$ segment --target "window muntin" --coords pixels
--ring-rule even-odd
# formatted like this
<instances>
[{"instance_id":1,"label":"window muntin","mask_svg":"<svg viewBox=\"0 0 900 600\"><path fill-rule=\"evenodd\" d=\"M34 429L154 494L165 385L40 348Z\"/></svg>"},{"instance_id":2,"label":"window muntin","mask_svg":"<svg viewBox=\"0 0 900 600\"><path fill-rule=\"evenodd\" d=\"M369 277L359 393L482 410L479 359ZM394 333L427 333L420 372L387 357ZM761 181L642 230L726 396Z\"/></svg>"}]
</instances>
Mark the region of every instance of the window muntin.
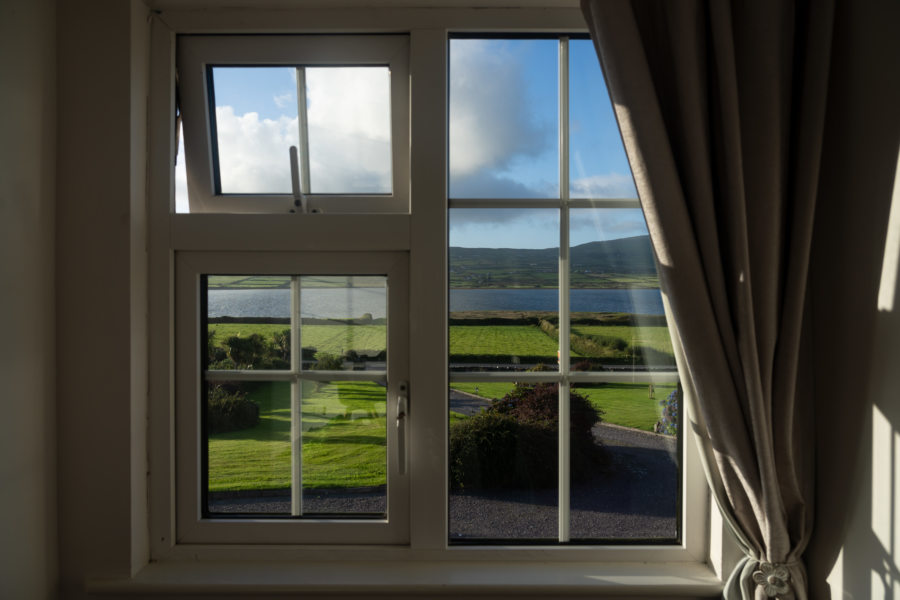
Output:
<instances>
[{"instance_id":1,"label":"window muntin","mask_svg":"<svg viewBox=\"0 0 900 600\"><path fill-rule=\"evenodd\" d=\"M175 198L180 211L234 213L282 213L306 211L333 213L364 212L409 212L409 89L407 39L402 36L180 36L178 44L179 93L184 132L185 185L175 189L189 198ZM298 147L296 193L293 186L290 146Z\"/></svg>"},{"instance_id":2,"label":"window muntin","mask_svg":"<svg viewBox=\"0 0 900 600\"><path fill-rule=\"evenodd\" d=\"M528 128L528 116L554 109L557 125L558 162L554 165L560 186L541 203L544 219L509 218L498 228L499 215L527 214L531 193L471 198L453 186L454 132L468 121L459 111L450 121L449 251L450 295L450 543L573 542L590 544L632 542L672 544L681 540L680 444L675 420L680 404L674 358L659 291L655 263L618 132L597 62L587 40L508 40L453 39L450 43L451 115L455 81L464 81L481 66L477 56L500 43L524 49L534 42L552 43L558 63L549 67L558 101L531 96L519 112L520 129ZM507 472L527 464L526 473L554 472L555 481L540 480L535 493L528 476L491 482L453 470L493 473L496 452L485 450L499 445L509 453ZM494 360L482 356L477 363L454 360L454 341L486 338L489 331ZM478 293L493 298L476 313L455 312L455 296ZM470 519L459 519L457 506L466 505L469 513L496 513L489 527L473 527ZM546 447L535 458L535 426L558 439L557 451ZM592 108L569 101L573 88L591 91ZM512 143L504 150L509 165L521 151ZM529 175L511 175L520 189L530 186ZM529 348L544 348L526 361L514 360ZM530 77L541 80L540 64L531 63ZM660 484L633 476L636 472L650 473ZM457 155L467 156L465 144L458 142ZM460 52L466 60L454 60L454 52ZM513 425L500 417L513 414ZM473 405L485 411L471 415ZM529 519L543 524L528 528ZM456 248L462 238L469 248ZM454 407L467 408L469 416Z\"/></svg>"}]
</instances>

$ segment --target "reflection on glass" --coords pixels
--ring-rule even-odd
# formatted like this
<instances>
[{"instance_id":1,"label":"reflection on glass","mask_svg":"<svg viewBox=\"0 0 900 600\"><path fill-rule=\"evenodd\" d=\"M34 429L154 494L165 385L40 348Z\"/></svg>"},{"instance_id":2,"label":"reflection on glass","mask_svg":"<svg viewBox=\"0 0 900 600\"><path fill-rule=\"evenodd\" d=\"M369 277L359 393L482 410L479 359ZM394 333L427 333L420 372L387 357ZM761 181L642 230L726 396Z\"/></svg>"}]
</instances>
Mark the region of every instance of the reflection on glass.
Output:
<instances>
[{"instance_id":1,"label":"reflection on glass","mask_svg":"<svg viewBox=\"0 0 900 600\"><path fill-rule=\"evenodd\" d=\"M578 478L575 468L575 447L573 443L573 479L570 497L570 535L573 540L610 541L632 539L675 542L679 539L678 518L680 492L678 424L678 411L681 404L676 375L670 383L605 383L577 384L572 391L572 421L576 420L577 408L576 395L585 399L591 406L602 411L602 421L592 427L593 443L602 445L601 467L587 471Z\"/></svg>"},{"instance_id":2,"label":"reflection on glass","mask_svg":"<svg viewBox=\"0 0 900 600\"><path fill-rule=\"evenodd\" d=\"M207 510L211 513L250 514L291 514L291 433L290 384L285 382L211 382L207 384L206 419L208 461L207 477L208 493Z\"/></svg>"},{"instance_id":3,"label":"reflection on glass","mask_svg":"<svg viewBox=\"0 0 900 600\"><path fill-rule=\"evenodd\" d=\"M622 141L593 43L589 40L571 40L569 44L570 92L569 124L570 132L569 146L570 198L638 198Z\"/></svg>"},{"instance_id":4,"label":"reflection on glass","mask_svg":"<svg viewBox=\"0 0 900 600\"><path fill-rule=\"evenodd\" d=\"M479 383L452 384L450 391L449 476L449 538L451 542L514 540L555 541L558 528L558 384L514 384L483 382Z\"/></svg>"},{"instance_id":5,"label":"reflection on glass","mask_svg":"<svg viewBox=\"0 0 900 600\"><path fill-rule=\"evenodd\" d=\"M558 100L558 40L510 40L454 39L450 43L449 172L449 189L451 198L538 198L559 197Z\"/></svg>"},{"instance_id":6,"label":"reflection on glass","mask_svg":"<svg viewBox=\"0 0 900 600\"><path fill-rule=\"evenodd\" d=\"M360 370L385 369L387 345L386 341L387 327L386 278L382 276L302 276L300 280L301 338L304 354L304 367L320 370L336 370L347 369Z\"/></svg>"},{"instance_id":7,"label":"reflection on glass","mask_svg":"<svg viewBox=\"0 0 900 600\"><path fill-rule=\"evenodd\" d=\"M556 333L558 318L558 211L554 209L451 209L450 218L449 278L450 282L449 314L450 370L504 371L532 369L540 365L556 368L558 344Z\"/></svg>"},{"instance_id":8,"label":"reflection on glass","mask_svg":"<svg viewBox=\"0 0 900 600\"><path fill-rule=\"evenodd\" d=\"M289 369L291 364L290 318L291 304L290 277L276 276L217 275L207 277L207 344L208 368L212 370L251 369Z\"/></svg>"},{"instance_id":9,"label":"reflection on glass","mask_svg":"<svg viewBox=\"0 0 900 600\"><path fill-rule=\"evenodd\" d=\"M302 381L302 472L303 514L384 514L386 510L387 459L386 440L386 387L370 382L320 382Z\"/></svg>"},{"instance_id":10,"label":"reflection on glass","mask_svg":"<svg viewBox=\"0 0 900 600\"><path fill-rule=\"evenodd\" d=\"M299 145L299 126L296 90L296 69L292 67L229 67L213 67L212 73L215 108L215 144L221 193L290 194L292 189L288 148Z\"/></svg>"},{"instance_id":11,"label":"reflection on glass","mask_svg":"<svg viewBox=\"0 0 900 600\"><path fill-rule=\"evenodd\" d=\"M387 194L392 192L391 122L390 105L390 70L386 67L308 67L306 71L308 111L310 171L310 192L317 194Z\"/></svg>"}]
</instances>

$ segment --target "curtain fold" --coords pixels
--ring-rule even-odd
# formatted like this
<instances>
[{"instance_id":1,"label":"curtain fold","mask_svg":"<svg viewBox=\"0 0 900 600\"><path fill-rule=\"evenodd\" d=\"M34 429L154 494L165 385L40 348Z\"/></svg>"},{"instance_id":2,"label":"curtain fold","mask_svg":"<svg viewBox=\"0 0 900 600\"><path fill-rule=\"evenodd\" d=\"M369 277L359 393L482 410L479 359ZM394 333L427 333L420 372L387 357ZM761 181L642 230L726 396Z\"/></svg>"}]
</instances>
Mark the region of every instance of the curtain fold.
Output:
<instances>
[{"instance_id":1,"label":"curtain fold","mask_svg":"<svg viewBox=\"0 0 900 600\"><path fill-rule=\"evenodd\" d=\"M807 598L806 574L801 557L811 535L813 511L813 428L810 389L803 364L807 280L824 121L834 2L704 0L582 0L582 6L605 74L658 261L661 286L668 299L683 348L692 419L684 425L696 435L713 495L746 554L724 587L727 599Z\"/></svg>"}]
</instances>

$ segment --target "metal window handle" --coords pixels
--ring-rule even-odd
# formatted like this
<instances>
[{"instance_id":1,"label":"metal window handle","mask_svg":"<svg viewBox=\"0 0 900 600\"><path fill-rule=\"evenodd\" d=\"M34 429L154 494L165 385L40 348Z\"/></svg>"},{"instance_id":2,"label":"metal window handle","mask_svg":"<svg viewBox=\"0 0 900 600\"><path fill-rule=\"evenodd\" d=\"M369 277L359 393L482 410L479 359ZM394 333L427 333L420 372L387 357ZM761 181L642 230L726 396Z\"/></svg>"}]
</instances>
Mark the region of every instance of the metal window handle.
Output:
<instances>
[{"instance_id":1,"label":"metal window handle","mask_svg":"<svg viewBox=\"0 0 900 600\"><path fill-rule=\"evenodd\" d=\"M397 411L396 421L398 445L397 449L399 474L405 475L407 466L406 437L407 426L406 425L408 409L409 409L408 386L407 382L400 382L398 391L396 407Z\"/></svg>"}]
</instances>

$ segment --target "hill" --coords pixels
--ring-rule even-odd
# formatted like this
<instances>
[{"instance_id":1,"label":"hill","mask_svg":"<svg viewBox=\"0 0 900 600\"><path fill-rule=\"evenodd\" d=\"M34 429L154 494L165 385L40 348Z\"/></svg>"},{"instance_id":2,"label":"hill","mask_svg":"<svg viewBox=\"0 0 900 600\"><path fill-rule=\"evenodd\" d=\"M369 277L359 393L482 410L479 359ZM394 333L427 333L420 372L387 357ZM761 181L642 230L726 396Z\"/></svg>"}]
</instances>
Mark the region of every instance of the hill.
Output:
<instances>
[{"instance_id":1,"label":"hill","mask_svg":"<svg viewBox=\"0 0 900 600\"><path fill-rule=\"evenodd\" d=\"M479 248L449 247L449 267L451 288L481 288L556 287L558 275L558 250L554 248L539 249ZM656 268L648 236L636 236L627 238L592 242L572 247L570 253L572 288L658 287Z\"/></svg>"}]
</instances>

